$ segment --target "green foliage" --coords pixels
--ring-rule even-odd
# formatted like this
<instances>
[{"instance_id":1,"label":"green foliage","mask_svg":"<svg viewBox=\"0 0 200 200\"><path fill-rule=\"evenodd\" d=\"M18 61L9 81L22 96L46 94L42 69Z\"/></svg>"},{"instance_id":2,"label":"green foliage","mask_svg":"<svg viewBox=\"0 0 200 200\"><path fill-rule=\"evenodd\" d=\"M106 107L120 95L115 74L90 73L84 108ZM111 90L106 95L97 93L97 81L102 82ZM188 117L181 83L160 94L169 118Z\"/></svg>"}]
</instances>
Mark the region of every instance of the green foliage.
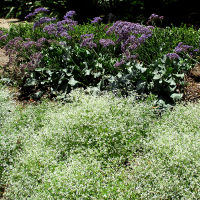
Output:
<instances>
[{"instance_id":1,"label":"green foliage","mask_svg":"<svg viewBox=\"0 0 200 200\"><path fill-rule=\"evenodd\" d=\"M123 94L127 94L134 90L140 93L152 93L156 94L166 100L172 101L170 100L176 101L181 99L183 95L182 93L182 89L184 85L184 74L191 69L191 65L189 63L187 59L180 59L172 60L165 55L161 58L159 58L147 66L142 63L136 62L130 62L126 64L126 67L122 66L122 71L115 76L111 76L109 80L110 83L109 87L113 90L119 89Z\"/></svg>"},{"instance_id":2,"label":"green foliage","mask_svg":"<svg viewBox=\"0 0 200 200\"><path fill-rule=\"evenodd\" d=\"M40 98L46 94L51 97L56 96L62 92L66 94L75 88L80 87L86 88L91 87L100 90L106 89L111 90L117 90L126 95L134 90L140 93L153 93L161 96L166 99L177 100L182 98L182 89L184 85L184 76L198 59L198 52L194 53L192 50L199 47L199 32L192 28L188 28L185 26L179 28L175 27L158 28L154 28L152 34L145 42L131 53L138 56L135 61L128 61L124 52L122 52L120 43L104 48L99 42L100 39L112 39L115 43L119 37L115 34L107 35L106 32L112 24L92 24L90 23L74 26L74 29L67 31L71 38L70 40L61 36L49 34L43 31L45 24L33 29L33 23L23 23L11 26L8 32L8 36L4 44L19 36L24 40L20 42L21 46L16 46L10 47L10 53L8 53L14 67L5 67L5 75L20 88L21 94L27 98ZM194 47L191 50L192 56L181 52L180 59L174 60L169 59L165 55L174 51L174 48L181 42ZM84 46L80 46L83 40L82 35L91 33L95 37L91 40L97 45L94 49ZM29 40L35 42L41 38L46 38L47 42L40 48L33 46L27 49L22 45ZM41 60L36 63L34 67L28 67L35 62L33 58L34 53L41 53ZM115 68L116 63L123 59L125 59L125 63Z\"/></svg>"},{"instance_id":3,"label":"green foliage","mask_svg":"<svg viewBox=\"0 0 200 200\"><path fill-rule=\"evenodd\" d=\"M185 25L181 27L173 27L175 26L170 27L160 28L156 27L153 31L152 37L150 38L136 51L139 55L139 60L140 60L146 64L150 64L157 59L168 53L171 53L178 44L179 42L183 42L185 44L193 46L195 48L199 48L200 35L199 32L192 27L187 28Z\"/></svg>"}]
</instances>

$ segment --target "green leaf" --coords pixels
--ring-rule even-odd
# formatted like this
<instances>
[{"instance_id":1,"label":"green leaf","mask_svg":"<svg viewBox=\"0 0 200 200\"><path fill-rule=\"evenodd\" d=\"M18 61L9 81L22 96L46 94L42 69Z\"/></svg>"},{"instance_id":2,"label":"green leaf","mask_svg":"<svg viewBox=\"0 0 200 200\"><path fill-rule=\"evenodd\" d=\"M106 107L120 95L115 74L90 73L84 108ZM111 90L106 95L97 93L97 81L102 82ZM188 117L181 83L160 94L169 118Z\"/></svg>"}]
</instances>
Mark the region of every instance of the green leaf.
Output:
<instances>
[{"instance_id":1,"label":"green leaf","mask_svg":"<svg viewBox=\"0 0 200 200\"><path fill-rule=\"evenodd\" d=\"M176 86L176 83L173 78L171 78L165 81L165 82L169 83L170 86Z\"/></svg>"},{"instance_id":2,"label":"green leaf","mask_svg":"<svg viewBox=\"0 0 200 200\"><path fill-rule=\"evenodd\" d=\"M158 80L162 78L162 74L156 74L153 76L153 80Z\"/></svg>"},{"instance_id":3,"label":"green leaf","mask_svg":"<svg viewBox=\"0 0 200 200\"><path fill-rule=\"evenodd\" d=\"M102 68L102 63L99 63L99 62L94 65L97 67Z\"/></svg>"},{"instance_id":4,"label":"green leaf","mask_svg":"<svg viewBox=\"0 0 200 200\"><path fill-rule=\"evenodd\" d=\"M184 73L180 74L174 74L176 77L180 78L184 78Z\"/></svg>"},{"instance_id":5,"label":"green leaf","mask_svg":"<svg viewBox=\"0 0 200 200\"><path fill-rule=\"evenodd\" d=\"M95 79L96 78L101 76L101 72L96 72L98 73L93 73Z\"/></svg>"},{"instance_id":6,"label":"green leaf","mask_svg":"<svg viewBox=\"0 0 200 200\"><path fill-rule=\"evenodd\" d=\"M143 73L148 69L142 66L144 65L141 64L136 64L136 68L142 73Z\"/></svg>"},{"instance_id":7,"label":"green leaf","mask_svg":"<svg viewBox=\"0 0 200 200\"><path fill-rule=\"evenodd\" d=\"M71 77L68 83L69 85L74 86L79 82L77 81L72 77Z\"/></svg>"},{"instance_id":8,"label":"green leaf","mask_svg":"<svg viewBox=\"0 0 200 200\"><path fill-rule=\"evenodd\" d=\"M38 80L29 78L28 80L27 78L25 85L23 86L33 86L37 85L37 81Z\"/></svg>"},{"instance_id":9,"label":"green leaf","mask_svg":"<svg viewBox=\"0 0 200 200\"><path fill-rule=\"evenodd\" d=\"M91 74L91 69L87 69L89 70L85 70L85 74L86 76Z\"/></svg>"},{"instance_id":10,"label":"green leaf","mask_svg":"<svg viewBox=\"0 0 200 200\"><path fill-rule=\"evenodd\" d=\"M181 93L174 93L170 96L174 101L179 100L183 97L183 94Z\"/></svg>"}]
</instances>

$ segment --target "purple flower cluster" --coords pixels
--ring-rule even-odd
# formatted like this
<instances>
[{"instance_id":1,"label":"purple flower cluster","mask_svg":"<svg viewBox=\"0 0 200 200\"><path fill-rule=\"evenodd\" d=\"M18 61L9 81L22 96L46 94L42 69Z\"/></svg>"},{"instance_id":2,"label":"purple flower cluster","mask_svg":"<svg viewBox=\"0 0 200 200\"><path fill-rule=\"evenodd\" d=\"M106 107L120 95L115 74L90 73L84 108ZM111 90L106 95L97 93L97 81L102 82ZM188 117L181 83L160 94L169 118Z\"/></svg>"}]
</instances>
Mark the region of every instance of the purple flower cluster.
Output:
<instances>
[{"instance_id":1,"label":"purple flower cluster","mask_svg":"<svg viewBox=\"0 0 200 200\"><path fill-rule=\"evenodd\" d=\"M25 69L32 71L36 68L40 66L43 56L42 55L40 52L37 52L30 56L30 61L22 64L21 63L20 67L24 72L24 68Z\"/></svg>"},{"instance_id":2,"label":"purple flower cluster","mask_svg":"<svg viewBox=\"0 0 200 200\"><path fill-rule=\"evenodd\" d=\"M148 39L152 34L152 27L145 26L135 23L133 23L125 21L117 21L110 27L106 33L109 34L114 33L118 39L117 39L116 43L120 43L122 52L124 52L128 49L129 50L134 50Z\"/></svg>"},{"instance_id":3,"label":"purple flower cluster","mask_svg":"<svg viewBox=\"0 0 200 200\"><path fill-rule=\"evenodd\" d=\"M24 18L27 19L31 17L34 16L39 13L44 12L49 12L49 10L45 8L39 7L41 8L36 8L33 13L30 13Z\"/></svg>"},{"instance_id":4,"label":"purple flower cluster","mask_svg":"<svg viewBox=\"0 0 200 200\"><path fill-rule=\"evenodd\" d=\"M92 21L91 22L91 23L95 23L94 24L99 22L103 20L102 19L101 17L94 17Z\"/></svg>"},{"instance_id":5,"label":"purple flower cluster","mask_svg":"<svg viewBox=\"0 0 200 200\"><path fill-rule=\"evenodd\" d=\"M72 38L68 33L69 32L63 32L59 35L66 38L69 40Z\"/></svg>"},{"instance_id":6,"label":"purple flower cluster","mask_svg":"<svg viewBox=\"0 0 200 200\"><path fill-rule=\"evenodd\" d=\"M114 64L114 67L118 67L124 64L125 63L125 59L124 61L123 59L119 61Z\"/></svg>"},{"instance_id":7,"label":"purple flower cluster","mask_svg":"<svg viewBox=\"0 0 200 200\"><path fill-rule=\"evenodd\" d=\"M24 40L20 37L15 37L15 38L9 41L4 47L5 51L6 51L6 55L9 55L17 53L17 50L21 49L21 44L23 41Z\"/></svg>"},{"instance_id":8,"label":"purple flower cluster","mask_svg":"<svg viewBox=\"0 0 200 200\"><path fill-rule=\"evenodd\" d=\"M51 35L51 34L56 35L57 35L57 28L56 24L48 24L50 25L46 25L43 29L44 32L46 32Z\"/></svg>"},{"instance_id":9,"label":"purple flower cluster","mask_svg":"<svg viewBox=\"0 0 200 200\"><path fill-rule=\"evenodd\" d=\"M4 32L0 30L0 40L6 40L8 35L9 34L4 34Z\"/></svg>"},{"instance_id":10,"label":"purple flower cluster","mask_svg":"<svg viewBox=\"0 0 200 200\"><path fill-rule=\"evenodd\" d=\"M165 55L169 58L171 59L169 60L179 59L181 57L176 53L169 53Z\"/></svg>"},{"instance_id":11,"label":"purple flower cluster","mask_svg":"<svg viewBox=\"0 0 200 200\"><path fill-rule=\"evenodd\" d=\"M37 42L31 41L27 41L29 42L24 42L23 44L24 48L29 48L36 45L34 44Z\"/></svg>"},{"instance_id":12,"label":"purple flower cluster","mask_svg":"<svg viewBox=\"0 0 200 200\"><path fill-rule=\"evenodd\" d=\"M164 16L160 16L156 14L151 14L151 15L148 19L147 24L149 24L153 22L158 21L158 20L161 21L164 19Z\"/></svg>"},{"instance_id":13,"label":"purple flower cluster","mask_svg":"<svg viewBox=\"0 0 200 200\"><path fill-rule=\"evenodd\" d=\"M38 20L40 21L35 22L33 28L34 30L37 26L38 27L42 24L47 23L53 21L57 20L56 19L56 18L51 17L53 18L45 17L43 17Z\"/></svg>"},{"instance_id":14,"label":"purple flower cluster","mask_svg":"<svg viewBox=\"0 0 200 200\"><path fill-rule=\"evenodd\" d=\"M0 33L0 42L2 40L6 40L8 36L8 34L2 35Z\"/></svg>"},{"instance_id":15,"label":"purple flower cluster","mask_svg":"<svg viewBox=\"0 0 200 200\"><path fill-rule=\"evenodd\" d=\"M175 47L174 52L177 53L186 52L187 50L193 48L193 47L188 45L184 45L183 42L181 42Z\"/></svg>"},{"instance_id":16,"label":"purple flower cluster","mask_svg":"<svg viewBox=\"0 0 200 200\"><path fill-rule=\"evenodd\" d=\"M92 48L97 47L96 43L93 42L94 36L93 34L83 34L85 35L81 35L82 41L80 45L82 47L87 47Z\"/></svg>"},{"instance_id":17,"label":"purple flower cluster","mask_svg":"<svg viewBox=\"0 0 200 200\"><path fill-rule=\"evenodd\" d=\"M69 11L69 13L68 11L64 17L64 20L58 21L58 22L53 24L47 25L43 28L43 31L48 33L49 34L57 36L61 36L67 38L69 41L71 38L71 37L68 33L69 30L73 30L74 26L78 25L77 24L77 21L72 20L71 18L75 13L75 11Z\"/></svg>"},{"instance_id":18,"label":"purple flower cluster","mask_svg":"<svg viewBox=\"0 0 200 200\"><path fill-rule=\"evenodd\" d=\"M31 39L30 38L26 38L26 42L25 40L22 44L22 48L23 47L26 49L30 49L28 48L35 47L39 48L43 47L43 44L47 41L49 41L45 38L41 38L39 39L35 42L36 41L31 41Z\"/></svg>"},{"instance_id":19,"label":"purple flower cluster","mask_svg":"<svg viewBox=\"0 0 200 200\"><path fill-rule=\"evenodd\" d=\"M45 38L41 38L36 41L31 41L31 39L30 38L26 38L24 41L22 37L15 37L15 38L9 41L4 47L7 56L8 54L9 58L9 64L14 64L17 62L21 62L19 63L26 61L27 57L30 58L28 57L32 58L33 54L33 52L37 51L41 51L42 47L44 47L45 43L48 42L50 42ZM37 61L35 61L31 63L33 64ZM36 54L35 54L33 58L35 58Z\"/></svg>"},{"instance_id":20,"label":"purple flower cluster","mask_svg":"<svg viewBox=\"0 0 200 200\"><path fill-rule=\"evenodd\" d=\"M130 60L134 60L139 56L137 55L131 55L130 51L128 50L127 50L122 54L125 58L125 60L130 61Z\"/></svg>"},{"instance_id":21,"label":"purple flower cluster","mask_svg":"<svg viewBox=\"0 0 200 200\"><path fill-rule=\"evenodd\" d=\"M71 18L77 13L75 11L71 10L72 11L68 11L63 18L64 20L67 19Z\"/></svg>"},{"instance_id":22,"label":"purple flower cluster","mask_svg":"<svg viewBox=\"0 0 200 200\"><path fill-rule=\"evenodd\" d=\"M106 47L115 45L114 41L110 39L100 39L99 42L104 48Z\"/></svg>"}]
</instances>

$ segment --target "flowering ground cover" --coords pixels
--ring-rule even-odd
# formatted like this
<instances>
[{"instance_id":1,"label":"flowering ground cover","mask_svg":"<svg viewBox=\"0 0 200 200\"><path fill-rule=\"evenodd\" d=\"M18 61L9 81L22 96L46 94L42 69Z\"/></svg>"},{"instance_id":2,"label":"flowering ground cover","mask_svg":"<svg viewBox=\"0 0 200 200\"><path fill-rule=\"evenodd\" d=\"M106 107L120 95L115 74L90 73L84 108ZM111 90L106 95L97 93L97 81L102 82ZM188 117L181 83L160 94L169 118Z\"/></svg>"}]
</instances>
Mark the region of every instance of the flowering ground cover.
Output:
<instances>
[{"instance_id":1,"label":"flowering ground cover","mask_svg":"<svg viewBox=\"0 0 200 200\"><path fill-rule=\"evenodd\" d=\"M45 101L37 105L32 104L23 106L13 101L9 92L5 87L1 87L0 92L0 167L1 195L9 199L126 199L199 199L200 189L200 161L199 108L200 104L177 105L173 111L165 112L160 119L154 111L152 99L145 101L138 101L134 96L126 98L117 98L112 94L106 93L100 96L96 95L89 95L80 90L73 91L68 97L68 103Z\"/></svg>"}]
</instances>

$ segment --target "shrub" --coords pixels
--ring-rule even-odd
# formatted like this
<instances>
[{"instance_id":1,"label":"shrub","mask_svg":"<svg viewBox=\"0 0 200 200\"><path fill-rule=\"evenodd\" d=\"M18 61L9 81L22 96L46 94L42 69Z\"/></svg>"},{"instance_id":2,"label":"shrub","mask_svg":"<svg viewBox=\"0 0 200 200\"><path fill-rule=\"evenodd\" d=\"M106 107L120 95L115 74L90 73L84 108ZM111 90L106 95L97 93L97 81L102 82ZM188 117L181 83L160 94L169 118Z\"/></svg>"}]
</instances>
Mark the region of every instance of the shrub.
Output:
<instances>
[{"instance_id":1,"label":"shrub","mask_svg":"<svg viewBox=\"0 0 200 200\"><path fill-rule=\"evenodd\" d=\"M152 92L171 101L181 99L182 93L184 75L191 68L198 58L198 49L199 33L192 28L180 27L182 28L168 27L164 29L125 21L116 21L115 23L106 25L101 23L101 18L97 17L90 23L79 25L73 18L75 11L70 11L66 13L62 20L59 21L52 17L47 17L45 8L37 8L34 12L29 14L27 18L36 17L32 27L27 23L17 26L12 26L7 37L5 48L10 58L10 64L13 67L5 67L5 74L20 88L21 96L28 99L29 98L39 99L45 95L52 97L56 96L62 92L66 94L77 87L92 87L101 90L117 89L123 94L127 94L132 90L136 90L140 93L148 93ZM181 44L186 49L181 52L176 52L176 48ZM15 37L20 33L22 37ZM158 15L152 16L161 19Z\"/></svg>"}]
</instances>

